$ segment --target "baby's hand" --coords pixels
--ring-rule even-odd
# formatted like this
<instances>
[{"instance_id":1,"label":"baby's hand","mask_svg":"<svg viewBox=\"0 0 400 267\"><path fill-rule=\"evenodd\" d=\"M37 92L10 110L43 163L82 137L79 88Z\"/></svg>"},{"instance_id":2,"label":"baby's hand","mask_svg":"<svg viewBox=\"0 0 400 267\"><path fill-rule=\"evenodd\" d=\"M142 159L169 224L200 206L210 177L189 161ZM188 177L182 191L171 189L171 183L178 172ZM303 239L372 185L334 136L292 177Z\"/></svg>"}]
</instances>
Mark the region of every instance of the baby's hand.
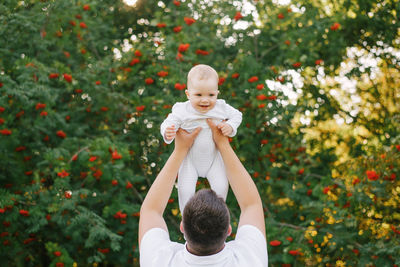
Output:
<instances>
[{"instance_id":1,"label":"baby's hand","mask_svg":"<svg viewBox=\"0 0 400 267\"><path fill-rule=\"evenodd\" d=\"M165 137L167 141L169 141L175 138L176 134L175 127L174 125L167 127L165 133Z\"/></svg>"},{"instance_id":2,"label":"baby's hand","mask_svg":"<svg viewBox=\"0 0 400 267\"><path fill-rule=\"evenodd\" d=\"M228 124L224 122L222 122L217 125L217 128L221 130L221 131L224 136L228 136L233 132L233 128Z\"/></svg>"}]
</instances>

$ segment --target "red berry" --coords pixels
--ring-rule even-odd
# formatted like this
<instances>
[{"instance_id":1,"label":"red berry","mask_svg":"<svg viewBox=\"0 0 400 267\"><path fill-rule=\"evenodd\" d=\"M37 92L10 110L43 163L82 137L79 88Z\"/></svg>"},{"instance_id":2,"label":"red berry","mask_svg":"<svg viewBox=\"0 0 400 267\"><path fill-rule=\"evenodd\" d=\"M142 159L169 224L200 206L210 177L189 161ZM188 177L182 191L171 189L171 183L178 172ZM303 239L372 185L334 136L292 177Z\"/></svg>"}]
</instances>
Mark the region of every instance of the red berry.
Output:
<instances>
[{"instance_id":1,"label":"red berry","mask_svg":"<svg viewBox=\"0 0 400 267\"><path fill-rule=\"evenodd\" d=\"M60 251L56 251L53 253L56 257L60 257L62 253Z\"/></svg>"}]
</instances>

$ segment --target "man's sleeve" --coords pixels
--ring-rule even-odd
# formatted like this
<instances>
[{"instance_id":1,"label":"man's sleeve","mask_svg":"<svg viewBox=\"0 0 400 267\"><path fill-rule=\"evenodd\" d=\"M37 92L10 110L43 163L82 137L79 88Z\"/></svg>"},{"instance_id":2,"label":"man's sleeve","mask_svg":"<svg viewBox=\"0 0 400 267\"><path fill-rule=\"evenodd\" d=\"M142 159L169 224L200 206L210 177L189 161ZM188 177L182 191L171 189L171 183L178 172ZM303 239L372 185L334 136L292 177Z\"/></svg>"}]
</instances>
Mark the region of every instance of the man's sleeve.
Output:
<instances>
[{"instance_id":1,"label":"man's sleeve","mask_svg":"<svg viewBox=\"0 0 400 267\"><path fill-rule=\"evenodd\" d=\"M173 125L175 126L175 130L177 131L181 125L182 121L182 119L180 115L182 112L182 107L181 103L176 103L172 108L172 110L170 114L168 116L163 122L160 127L160 131L163 138L164 142L168 144L172 143L173 139L172 139L168 141L165 138L165 134L166 128L171 126Z\"/></svg>"},{"instance_id":2,"label":"man's sleeve","mask_svg":"<svg viewBox=\"0 0 400 267\"><path fill-rule=\"evenodd\" d=\"M225 103L225 108L227 115L227 119L229 119L225 122L231 126L233 130L229 137L231 137L235 136L237 132L237 128L238 128L242 121L242 113L238 110L229 105L230 104Z\"/></svg>"},{"instance_id":3,"label":"man's sleeve","mask_svg":"<svg viewBox=\"0 0 400 267\"><path fill-rule=\"evenodd\" d=\"M158 255L157 251L162 250L169 246L170 246L171 242L168 233L164 229L158 228L152 228L144 234L140 244L140 267L148 267L153 266L153 263L156 259Z\"/></svg>"},{"instance_id":4,"label":"man's sleeve","mask_svg":"<svg viewBox=\"0 0 400 267\"><path fill-rule=\"evenodd\" d=\"M260 262L262 266L268 266L268 256L266 239L259 229L254 226L250 225L243 225L238 229L237 234L235 240L240 246L244 246L246 251L247 250L249 254L252 253L258 260L254 262ZM254 265L257 266L259 265Z\"/></svg>"}]
</instances>

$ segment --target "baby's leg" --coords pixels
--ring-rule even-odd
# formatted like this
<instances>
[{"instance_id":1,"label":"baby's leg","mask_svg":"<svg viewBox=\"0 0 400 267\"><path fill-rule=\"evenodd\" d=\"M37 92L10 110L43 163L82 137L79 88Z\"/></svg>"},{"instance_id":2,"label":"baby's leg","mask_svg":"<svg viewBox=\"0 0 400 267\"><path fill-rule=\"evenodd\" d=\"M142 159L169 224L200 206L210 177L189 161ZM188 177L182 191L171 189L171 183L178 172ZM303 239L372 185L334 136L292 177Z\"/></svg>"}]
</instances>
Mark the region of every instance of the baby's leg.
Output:
<instances>
[{"instance_id":1,"label":"baby's leg","mask_svg":"<svg viewBox=\"0 0 400 267\"><path fill-rule=\"evenodd\" d=\"M193 163L189 156L190 155L186 156L181 165L178 175L178 194L179 206L182 216L183 214L183 210L186 204L191 197L195 194L196 184L198 177L198 175Z\"/></svg>"},{"instance_id":2,"label":"baby's leg","mask_svg":"<svg viewBox=\"0 0 400 267\"><path fill-rule=\"evenodd\" d=\"M216 155L214 160L208 173L207 174L207 178L209 182L211 189L215 191L217 195L221 197L225 200L226 200L227 195L229 187L229 185L226 174L225 168L222 157L221 156L219 152Z\"/></svg>"}]
</instances>

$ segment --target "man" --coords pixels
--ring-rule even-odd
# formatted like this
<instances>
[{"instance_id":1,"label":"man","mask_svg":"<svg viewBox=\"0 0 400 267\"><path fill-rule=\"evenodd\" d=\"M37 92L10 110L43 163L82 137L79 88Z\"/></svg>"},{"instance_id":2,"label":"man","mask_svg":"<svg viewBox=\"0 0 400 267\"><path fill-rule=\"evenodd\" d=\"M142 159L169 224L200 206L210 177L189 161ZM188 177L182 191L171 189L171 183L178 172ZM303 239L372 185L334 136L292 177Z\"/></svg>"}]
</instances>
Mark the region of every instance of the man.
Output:
<instances>
[{"instance_id":1,"label":"man","mask_svg":"<svg viewBox=\"0 0 400 267\"><path fill-rule=\"evenodd\" d=\"M226 238L231 234L231 229L228 209L222 199L217 197L213 190L201 190L192 197L185 207L181 224L181 230L186 240L186 245L170 241L167 226L163 218L163 214L174 185L179 168L187 153L201 129L197 129L190 134L183 130L178 131L175 140L175 148L151 187L141 207L139 225L140 266L145 267L152 266L156 267L169 266L177 267L186 266L220 266L231 267L240 266L263 267L268 265L267 247L265 237L265 228L262 204L257 188L242 164L232 149L227 138L215 124L208 120L206 120L213 133L213 138L224 162L228 179L240 207L241 211L237 234L235 240L225 243Z\"/></svg>"}]
</instances>

